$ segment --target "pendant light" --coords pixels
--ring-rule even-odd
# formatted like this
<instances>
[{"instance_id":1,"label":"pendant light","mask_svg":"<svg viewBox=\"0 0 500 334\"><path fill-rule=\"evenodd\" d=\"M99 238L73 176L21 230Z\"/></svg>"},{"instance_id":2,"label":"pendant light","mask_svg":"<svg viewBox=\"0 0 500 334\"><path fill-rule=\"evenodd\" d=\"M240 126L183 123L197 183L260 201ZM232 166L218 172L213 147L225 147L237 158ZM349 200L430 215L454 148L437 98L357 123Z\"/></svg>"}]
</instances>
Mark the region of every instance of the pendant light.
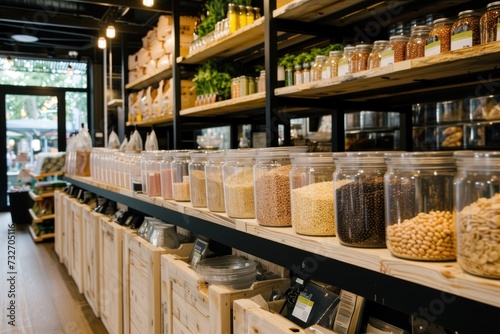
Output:
<instances>
[{"instance_id":1,"label":"pendant light","mask_svg":"<svg viewBox=\"0 0 500 334\"><path fill-rule=\"evenodd\" d=\"M113 39L116 35L116 31L115 27L111 24L107 27L106 32L106 37L111 38L109 39Z\"/></svg>"},{"instance_id":2,"label":"pendant light","mask_svg":"<svg viewBox=\"0 0 500 334\"><path fill-rule=\"evenodd\" d=\"M154 4L154 0L143 0L143 5L147 7L152 7Z\"/></svg>"},{"instance_id":3,"label":"pendant light","mask_svg":"<svg viewBox=\"0 0 500 334\"><path fill-rule=\"evenodd\" d=\"M104 37L99 37L98 40L98 47L101 49L105 49L107 45L106 40Z\"/></svg>"}]
</instances>

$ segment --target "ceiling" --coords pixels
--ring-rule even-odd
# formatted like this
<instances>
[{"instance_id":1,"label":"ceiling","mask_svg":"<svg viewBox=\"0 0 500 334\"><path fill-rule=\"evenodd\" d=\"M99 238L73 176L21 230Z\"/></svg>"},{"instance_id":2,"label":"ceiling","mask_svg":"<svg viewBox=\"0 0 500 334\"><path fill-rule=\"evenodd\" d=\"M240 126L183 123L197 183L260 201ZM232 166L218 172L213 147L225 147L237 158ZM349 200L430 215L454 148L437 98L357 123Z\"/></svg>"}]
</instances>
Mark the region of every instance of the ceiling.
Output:
<instances>
[{"instance_id":1,"label":"ceiling","mask_svg":"<svg viewBox=\"0 0 500 334\"><path fill-rule=\"evenodd\" d=\"M117 37L111 41L113 48L121 48L122 40L129 50L124 54L130 54L141 47L141 38L156 25L160 15L171 13L173 0L156 0L154 6L150 8L144 6L141 0L1 0L0 5L0 54L21 57L34 57L64 59L75 58L74 54L70 56L69 51L78 51L78 58L83 57L97 60L101 54L96 49L98 36L104 36L106 27L112 22L117 32ZM197 15L202 0L182 0L178 2L180 15ZM35 36L39 40L35 42L18 42L11 37L16 34Z\"/></svg>"}]
</instances>

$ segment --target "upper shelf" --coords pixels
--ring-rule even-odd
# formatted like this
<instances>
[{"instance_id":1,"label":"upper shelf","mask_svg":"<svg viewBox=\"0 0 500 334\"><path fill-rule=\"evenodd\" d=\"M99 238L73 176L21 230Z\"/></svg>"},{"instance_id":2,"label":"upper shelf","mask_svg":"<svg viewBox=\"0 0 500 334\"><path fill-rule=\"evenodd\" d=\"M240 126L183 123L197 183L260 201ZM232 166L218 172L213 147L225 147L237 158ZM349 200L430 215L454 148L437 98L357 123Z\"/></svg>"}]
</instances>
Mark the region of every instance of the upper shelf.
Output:
<instances>
[{"instance_id":1,"label":"upper shelf","mask_svg":"<svg viewBox=\"0 0 500 334\"><path fill-rule=\"evenodd\" d=\"M388 98L396 95L422 92L455 87L467 84L481 84L480 78L476 75L471 75L468 82L464 82L463 77L460 81L452 78L456 77L495 70L498 66L498 59L500 55L500 42L495 42L449 52L437 55L399 62L392 65L325 80L317 81L305 84L285 87L275 89L276 96L299 98L310 98L317 99L331 97L354 101L365 101L376 98ZM433 80L439 80L439 86L428 84Z\"/></svg>"},{"instance_id":2,"label":"upper shelf","mask_svg":"<svg viewBox=\"0 0 500 334\"><path fill-rule=\"evenodd\" d=\"M265 92L261 92L237 98L222 101L211 104L204 105L186 109L180 111L180 116L217 116L257 109L265 107Z\"/></svg>"},{"instance_id":3,"label":"upper shelf","mask_svg":"<svg viewBox=\"0 0 500 334\"><path fill-rule=\"evenodd\" d=\"M121 99L111 99L107 104L108 107L110 108L114 108L123 107L123 100Z\"/></svg>"},{"instance_id":4,"label":"upper shelf","mask_svg":"<svg viewBox=\"0 0 500 334\"><path fill-rule=\"evenodd\" d=\"M141 121L142 122L127 122L126 125L129 126L136 126L140 127L151 126L157 124L169 123L173 121L173 115L165 115L167 116L158 117Z\"/></svg>"},{"instance_id":5,"label":"upper shelf","mask_svg":"<svg viewBox=\"0 0 500 334\"><path fill-rule=\"evenodd\" d=\"M178 63L191 64L199 64L212 57L229 57L249 49L258 45L263 44L264 40L264 17L261 17L252 23L237 31L213 42L202 47L184 58L180 57L177 60Z\"/></svg>"},{"instance_id":6,"label":"upper shelf","mask_svg":"<svg viewBox=\"0 0 500 334\"><path fill-rule=\"evenodd\" d=\"M126 85L125 88L128 89L143 89L153 85L164 79L170 79L172 76L172 66L167 68L159 69L158 71L149 75L144 76L137 80Z\"/></svg>"}]
</instances>

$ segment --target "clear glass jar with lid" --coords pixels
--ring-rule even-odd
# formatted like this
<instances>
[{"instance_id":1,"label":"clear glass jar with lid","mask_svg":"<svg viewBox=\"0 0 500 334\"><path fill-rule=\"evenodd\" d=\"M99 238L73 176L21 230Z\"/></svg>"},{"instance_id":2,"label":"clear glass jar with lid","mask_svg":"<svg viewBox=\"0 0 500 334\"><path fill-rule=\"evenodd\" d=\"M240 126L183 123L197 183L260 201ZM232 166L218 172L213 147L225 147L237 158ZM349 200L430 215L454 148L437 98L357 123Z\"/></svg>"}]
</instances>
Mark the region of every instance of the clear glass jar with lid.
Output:
<instances>
[{"instance_id":1,"label":"clear glass jar with lid","mask_svg":"<svg viewBox=\"0 0 500 334\"><path fill-rule=\"evenodd\" d=\"M206 179L205 166L207 162L207 153L203 151L198 152L190 152L190 162L188 166L189 171L190 195L190 199L193 207L207 207L206 186Z\"/></svg>"},{"instance_id":2,"label":"clear glass jar with lid","mask_svg":"<svg viewBox=\"0 0 500 334\"><path fill-rule=\"evenodd\" d=\"M289 155L292 161L292 169L290 175L290 190L292 225L296 233L304 235L319 236L335 236L333 178L333 174L335 170L335 165L331 153L314 152L316 153L297 153Z\"/></svg>"},{"instance_id":3,"label":"clear glass jar with lid","mask_svg":"<svg viewBox=\"0 0 500 334\"><path fill-rule=\"evenodd\" d=\"M238 11L235 4L231 3L228 6L227 18L229 19L229 33L233 33L238 30L239 26Z\"/></svg>"},{"instance_id":4,"label":"clear glass jar with lid","mask_svg":"<svg viewBox=\"0 0 500 334\"><path fill-rule=\"evenodd\" d=\"M249 25L253 23L254 21L254 11L252 6L246 6L246 24Z\"/></svg>"},{"instance_id":5,"label":"clear glass jar with lid","mask_svg":"<svg viewBox=\"0 0 500 334\"><path fill-rule=\"evenodd\" d=\"M317 55L315 59L314 64L311 70L311 80L312 82L321 80L322 78L322 73L324 64L325 64L328 57L327 57L323 55Z\"/></svg>"},{"instance_id":6,"label":"clear glass jar with lid","mask_svg":"<svg viewBox=\"0 0 500 334\"><path fill-rule=\"evenodd\" d=\"M457 261L461 268L468 273L489 278L500 279L500 228L498 208L500 207L500 152L490 152L458 151L454 155L458 170L454 179L455 187L455 199L457 234Z\"/></svg>"},{"instance_id":7,"label":"clear glass jar with lid","mask_svg":"<svg viewBox=\"0 0 500 334\"><path fill-rule=\"evenodd\" d=\"M356 44L355 54L352 59L352 67L355 72L359 72L362 71L367 70L368 66L368 59L372 50L373 46L372 44L358 44L357 46Z\"/></svg>"},{"instance_id":8,"label":"clear glass jar with lid","mask_svg":"<svg viewBox=\"0 0 500 334\"><path fill-rule=\"evenodd\" d=\"M485 13L481 16L480 21L480 32L481 44L487 43L500 40L500 36L497 35L498 30L497 25L498 27L498 19L500 16L500 1L496 1L488 4Z\"/></svg>"},{"instance_id":9,"label":"clear glass jar with lid","mask_svg":"<svg viewBox=\"0 0 500 334\"><path fill-rule=\"evenodd\" d=\"M266 90L266 74L265 70L261 70L258 82L258 92L265 92Z\"/></svg>"},{"instance_id":10,"label":"clear glass jar with lid","mask_svg":"<svg viewBox=\"0 0 500 334\"><path fill-rule=\"evenodd\" d=\"M306 152L308 147L302 146L292 146L290 147L264 148L256 150L256 162L254 168L255 208L257 221L259 225L270 226L291 226L290 182L291 160L289 154Z\"/></svg>"},{"instance_id":11,"label":"clear glass jar with lid","mask_svg":"<svg viewBox=\"0 0 500 334\"><path fill-rule=\"evenodd\" d=\"M336 169L334 174L335 215L336 234L341 244L358 247L385 247L384 184L384 176L386 169L384 158L384 152L344 152L340 153L333 153Z\"/></svg>"},{"instance_id":12,"label":"clear glass jar with lid","mask_svg":"<svg viewBox=\"0 0 500 334\"><path fill-rule=\"evenodd\" d=\"M466 10L458 13L458 18L453 24L451 28L451 50L457 50L481 44L480 23L480 19L481 15L478 11L472 10Z\"/></svg>"},{"instance_id":13,"label":"clear glass jar with lid","mask_svg":"<svg viewBox=\"0 0 500 334\"><path fill-rule=\"evenodd\" d=\"M298 64L296 64L294 68L295 68L294 75L294 85L301 85L303 82L302 69L302 65Z\"/></svg>"},{"instance_id":14,"label":"clear glass jar with lid","mask_svg":"<svg viewBox=\"0 0 500 334\"><path fill-rule=\"evenodd\" d=\"M338 73L338 77L342 76L352 73L350 72L352 65L351 66L352 61L352 58L355 52L355 47L353 46L346 46L344 49L343 55L339 62Z\"/></svg>"},{"instance_id":15,"label":"clear glass jar with lid","mask_svg":"<svg viewBox=\"0 0 500 334\"><path fill-rule=\"evenodd\" d=\"M344 53L343 51L330 51L328 60L327 61L325 65L327 73L327 78L331 78L339 76L338 75L339 63Z\"/></svg>"},{"instance_id":16,"label":"clear glass jar with lid","mask_svg":"<svg viewBox=\"0 0 500 334\"><path fill-rule=\"evenodd\" d=\"M135 193L142 193L143 188L142 183L142 167L141 169L143 155L140 153L135 153L132 157L133 164L131 172L131 190Z\"/></svg>"},{"instance_id":17,"label":"clear glass jar with lid","mask_svg":"<svg viewBox=\"0 0 500 334\"><path fill-rule=\"evenodd\" d=\"M190 192L189 171L190 155L190 151L186 151L177 151L173 152L173 161L171 162L172 176L172 196L175 201L184 202L190 201Z\"/></svg>"},{"instance_id":18,"label":"clear glass jar with lid","mask_svg":"<svg viewBox=\"0 0 500 334\"><path fill-rule=\"evenodd\" d=\"M161 162L163 158L163 151L149 151L144 165L145 169L145 176L146 190L145 194L152 196L161 196L160 166Z\"/></svg>"},{"instance_id":19,"label":"clear glass jar with lid","mask_svg":"<svg viewBox=\"0 0 500 334\"><path fill-rule=\"evenodd\" d=\"M215 151L207 153L207 162L205 166L206 194L207 203L207 207L209 211L214 212L225 212L224 193L223 181L222 168L224 161L224 151Z\"/></svg>"},{"instance_id":20,"label":"clear glass jar with lid","mask_svg":"<svg viewBox=\"0 0 500 334\"><path fill-rule=\"evenodd\" d=\"M226 151L223 167L223 178L225 205L227 215L232 218L255 218L254 192L253 173L253 166L255 162L255 151L252 149L240 149L238 150L230 150Z\"/></svg>"},{"instance_id":21,"label":"clear glass jar with lid","mask_svg":"<svg viewBox=\"0 0 500 334\"><path fill-rule=\"evenodd\" d=\"M244 5L238 5L238 29L244 28L247 24L247 19L246 6Z\"/></svg>"},{"instance_id":22,"label":"clear glass jar with lid","mask_svg":"<svg viewBox=\"0 0 500 334\"><path fill-rule=\"evenodd\" d=\"M382 55L381 66L385 66L394 63L406 60L407 45L410 37L403 35L390 36L390 45L385 48ZM392 62L389 60L392 56Z\"/></svg>"},{"instance_id":23,"label":"clear glass jar with lid","mask_svg":"<svg viewBox=\"0 0 500 334\"><path fill-rule=\"evenodd\" d=\"M425 48L429 34L432 28L426 25L412 26L411 34L407 44L406 59L414 59L420 57L425 57Z\"/></svg>"},{"instance_id":24,"label":"clear glass jar with lid","mask_svg":"<svg viewBox=\"0 0 500 334\"><path fill-rule=\"evenodd\" d=\"M378 40L373 43L373 48L368 58L368 64L367 69L371 69L380 67L381 65L382 53L385 48L389 45L390 41L388 40Z\"/></svg>"},{"instance_id":25,"label":"clear glass jar with lid","mask_svg":"<svg viewBox=\"0 0 500 334\"><path fill-rule=\"evenodd\" d=\"M305 83L310 83L311 81L311 77L310 64L309 62L305 62L302 66L302 81L305 85Z\"/></svg>"},{"instance_id":26,"label":"clear glass jar with lid","mask_svg":"<svg viewBox=\"0 0 500 334\"><path fill-rule=\"evenodd\" d=\"M384 180L385 185L386 219L386 244L392 255L412 260L433 261L447 261L456 259L456 244L455 223L453 217L454 208L453 197L453 181L456 171L456 167L453 157L453 152L435 152L388 153L385 155L387 170Z\"/></svg>"},{"instance_id":27,"label":"clear glass jar with lid","mask_svg":"<svg viewBox=\"0 0 500 334\"><path fill-rule=\"evenodd\" d=\"M172 170L171 163L173 160L173 155L174 151L166 151L163 153L163 157L160 166L160 171L161 191L161 195L163 199L168 200L173 200L172 187Z\"/></svg>"},{"instance_id":28,"label":"clear glass jar with lid","mask_svg":"<svg viewBox=\"0 0 500 334\"><path fill-rule=\"evenodd\" d=\"M447 18L441 18L433 21L433 25L426 43L425 52L425 56L428 56L438 54L445 52L450 51L451 47L451 28L453 24L453 21Z\"/></svg>"}]
</instances>

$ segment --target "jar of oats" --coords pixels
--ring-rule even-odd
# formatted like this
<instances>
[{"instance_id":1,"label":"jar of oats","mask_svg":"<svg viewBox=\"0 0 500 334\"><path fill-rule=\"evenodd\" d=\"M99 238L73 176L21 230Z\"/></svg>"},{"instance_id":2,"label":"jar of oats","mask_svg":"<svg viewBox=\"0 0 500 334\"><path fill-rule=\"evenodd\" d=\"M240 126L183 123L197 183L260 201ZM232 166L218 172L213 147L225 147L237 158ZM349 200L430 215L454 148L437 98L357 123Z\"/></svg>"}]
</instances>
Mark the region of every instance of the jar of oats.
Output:
<instances>
[{"instance_id":1,"label":"jar of oats","mask_svg":"<svg viewBox=\"0 0 500 334\"><path fill-rule=\"evenodd\" d=\"M334 175L335 217L336 234L341 244L357 247L385 247L384 185L384 175L386 168L384 157L384 152L342 152L333 154L336 167Z\"/></svg>"},{"instance_id":2,"label":"jar of oats","mask_svg":"<svg viewBox=\"0 0 500 334\"><path fill-rule=\"evenodd\" d=\"M292 169L290 175L290 189L292 225L296 233L305 235L318 236L335 236L333 177L335 166L331 153L320 153L299 153L291 154L292 164Z\"/></svg>"},{"instance_id":3,"label":"jar of oats","mask_svg":"<svg viewBox=\"0 0 500 334\"><path fill-rule=\"evenodd\" d=\"M205 166L207 162L207 153L203 151L198 152L190 152L190 161L188 165L189 174L190 194L190 199L193 207L207 207L206 188L206 181Z\"/></svg>"},{"instance_id":4,"label":"jar of oats","mask_svg":"<svg viewBox=\"0 0 500 334\"><path fill-rule=\"evenodd\" d=\"M254 166L255 209L257 221L259 225L268 226L291 226L290 182L291 161L290 156L291 153L307 152L307 147L303 146L293 146L289 147L266 148L256 150L256 162Z\"/></svg>"},{"instance_id":5,"label":"jar of oats","mask_svg":"<svg viewBox=\"0 0 500 334\"><path fill-rule=\"evenodd\" d=\"M455 226L453 218L454 205L453 196L453 180L456 170L452 152L417 152L397 153L385 153L387 169L384 178L386 210L386 244L392 255L406 259L428 261L447 261L456 259L456 243Z\"/></svg>"},{"instance_id":6,"label":"jar of oats","mask_svg":"<svg viewBox=\"0 0 500 334\"><path fill-rule=\"evenodd\" d=\"M224 189L225 207L227 215L232 218L255 218L253 170L253 166L255 162L255 150L251 149L241 149L237 150L230 150L226 151L222 170L223 174L223 183Z\"/></svg>"},{"instance_id":7,"label":"jar of oats","mask_svg":"<svg viewBox=\"0 0 500 334\"><path fill-rule=\"evenodd\" d=\"M455 179L455 198L457 233L457 260L462 269L471 274L491 278L500 279L500 152L486 152L459 151L454 153L458 169Z\"/></svg>"},{"instance_id":8,"label":"jar of oats","mask_svg":"<svg viewBox=\"0 0 500 334\"><path fill-rule=\"evenodd\" d=\"M173 161L171 162L172 184L172 196L175 201L186 202L190 201L190 185L189 174L190 152L188 151L177 151L173 153Z\"/></svg>"},{"instance_id":9,"label":"jar of oats","mask_svg":"<svg viewBox=\"0 0 500 334\"><path fill-rule=\"evenodd\" d=\"M205 166L205 176L206 188L207 208L212 212L225 212L224 197L224 192L222 171L222 167L224 162L224 151L213 151L207 153L207 162Z\"/></svg>"}]
</instances>

